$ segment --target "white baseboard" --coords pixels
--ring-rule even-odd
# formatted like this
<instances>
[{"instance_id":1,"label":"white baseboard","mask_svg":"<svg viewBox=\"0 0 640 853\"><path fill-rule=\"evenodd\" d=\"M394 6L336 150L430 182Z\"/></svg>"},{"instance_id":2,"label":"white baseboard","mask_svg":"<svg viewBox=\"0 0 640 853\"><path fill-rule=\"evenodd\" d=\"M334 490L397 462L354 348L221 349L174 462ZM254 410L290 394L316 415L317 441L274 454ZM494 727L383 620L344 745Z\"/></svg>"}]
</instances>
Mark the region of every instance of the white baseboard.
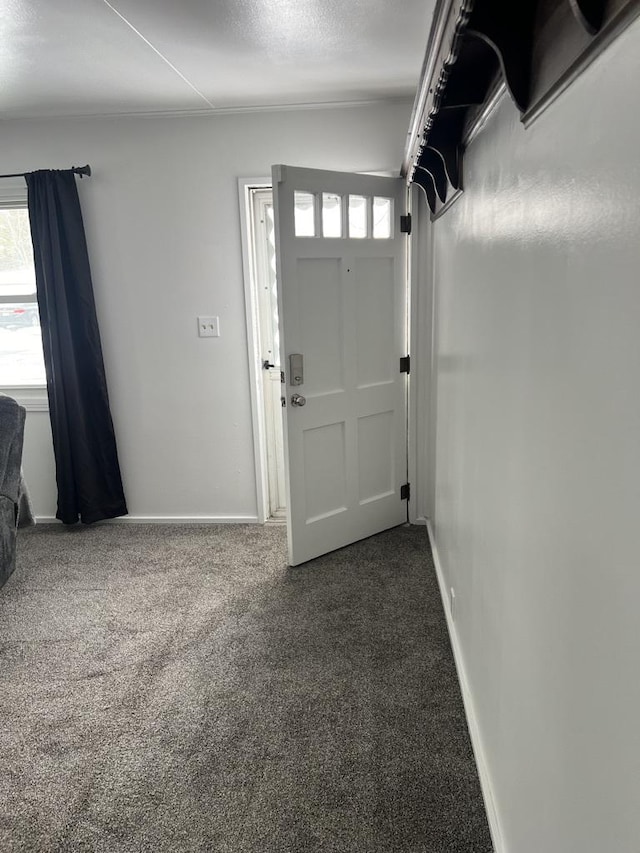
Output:
<instances>
[{"instance_id":1,"label":"white baseboard","mask_svg":"<svg viewBox=\"0 0 640 853\"><path fill-rule=\"evenodd\" d=\"M448 591L436 545L431 521L427 520L426 524L443 606L463 700L469 732L479 777L491 836L495 853L507 853L485 752L464 662L455 624L451 616Z\"/></svg>"},{"instance_id":2,"label":"white baseboard","mask_svg":"<svg viewBox=\"0 0 640 853\"><path fill-rule=\"evenodd\" d=\"M200 524L204 525L223 524L258 524L258 519L256 515L238 516L134 516L130 515L98 522L95 524ZM36 516L36 522L41 524L60 523L55 517L47 516Z\"/></svg>"}]
</instances>

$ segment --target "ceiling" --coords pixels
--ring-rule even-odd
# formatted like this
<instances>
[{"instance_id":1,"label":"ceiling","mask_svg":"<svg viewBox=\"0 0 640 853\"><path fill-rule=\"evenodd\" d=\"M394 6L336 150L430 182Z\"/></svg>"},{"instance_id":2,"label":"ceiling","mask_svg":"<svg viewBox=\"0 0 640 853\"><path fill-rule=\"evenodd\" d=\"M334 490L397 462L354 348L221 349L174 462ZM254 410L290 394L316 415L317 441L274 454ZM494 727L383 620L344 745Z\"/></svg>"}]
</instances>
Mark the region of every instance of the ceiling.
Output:
<instances>
[{"instance_id":1,"label":"ceiling","mask_svg":"<svg viewBox=\"0 0 640 853\"><path fill-rule=\"evenodd\" d=\"M0 118L182 112L278 107L305 104L327 104L413 96L424 56L435 0L200 0L0 0Z\"/></svg>"}]
</instances>

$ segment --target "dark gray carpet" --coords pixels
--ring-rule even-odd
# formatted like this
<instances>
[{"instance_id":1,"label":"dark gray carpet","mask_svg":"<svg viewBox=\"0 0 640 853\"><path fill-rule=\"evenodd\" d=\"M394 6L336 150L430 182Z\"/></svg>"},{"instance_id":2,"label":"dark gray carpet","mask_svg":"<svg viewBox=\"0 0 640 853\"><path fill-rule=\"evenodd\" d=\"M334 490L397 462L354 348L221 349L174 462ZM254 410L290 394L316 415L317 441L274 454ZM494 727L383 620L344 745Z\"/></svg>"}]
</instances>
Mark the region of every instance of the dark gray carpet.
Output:
<instances>
[{"instance_id":1,"label":"dark gray carpet","mask_svg":"<svg viewBox=\"0 0 640 853\"><path fill-rule=\"evenodd\" d=\"M39 527L19 534L17 571L0 594L0 849L4 851L85 851L93 853L196 853L302 853L310 850L331 853L487 853L491 846L425 529L400 527L293 570L287 568L283 527L104 525L88 528Z\"/></svg>"}]
</instances>

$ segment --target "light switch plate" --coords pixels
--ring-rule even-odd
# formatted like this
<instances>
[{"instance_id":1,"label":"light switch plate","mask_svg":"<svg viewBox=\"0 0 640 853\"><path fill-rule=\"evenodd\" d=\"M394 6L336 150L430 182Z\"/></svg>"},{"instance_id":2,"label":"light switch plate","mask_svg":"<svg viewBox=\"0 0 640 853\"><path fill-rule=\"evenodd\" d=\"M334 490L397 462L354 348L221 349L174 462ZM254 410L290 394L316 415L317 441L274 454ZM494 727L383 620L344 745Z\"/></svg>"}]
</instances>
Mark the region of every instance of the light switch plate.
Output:
<instances>
[{"instance_id":1,"label":"light switch plate","mask_svg":"<svg viewBox=\"0 0 640 853\"><path fill-rule=\"evenodd\" d=\"M197 316L198 326L198 333L199 337L219 337L220 334L219 329L219 316Z\"/></svg>"}]
</instances>

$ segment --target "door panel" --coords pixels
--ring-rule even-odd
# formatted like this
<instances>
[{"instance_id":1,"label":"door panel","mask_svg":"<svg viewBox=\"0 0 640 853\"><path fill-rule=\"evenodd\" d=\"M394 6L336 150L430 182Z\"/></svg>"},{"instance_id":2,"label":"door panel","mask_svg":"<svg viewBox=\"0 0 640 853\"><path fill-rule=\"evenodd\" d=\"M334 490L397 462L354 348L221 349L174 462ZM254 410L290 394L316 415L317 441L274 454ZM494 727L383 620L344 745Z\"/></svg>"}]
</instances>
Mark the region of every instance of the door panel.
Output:
<instances>
[{"instance_id":1,"label":"door panel","mask_svg":"<svg viewBox=\"0 0 640 853\"><path fill-rule=\"evenodd\" d=\"M359 501L361 505L393 494L395 479L395 467L393 434L394 424L394 411L386 411L373 414L358 418L358 461L359 483Z\"/></svg>"},{"instance_id":2,"label":"door panel","mask_svg":"<svg viewBox=\"0 0 640 853\"><path fill-rule=\"evenodd\" d=\"M303 430L303 462L305 473L305 523L309 524L345 511L347 502L345 422L343 421Z\"/></svg>"},{"instance_id":3,"label":"door panel","mask_svg":"<svg viewBox=\"0 0 640 853\"><path fill-rule=\"evenodd\" d=\"M393 272L393 263L391 258L356 258L354 264L356 308L356 380L358 388L393 382L397 368L394 359L395 335L393 326L387 319L394 316L395 294L395 284Z\"/></svg>"},{"instance_id":4,"label":"door panel","mask_svg":"<svg viewBox=\"0 0 640 853\"><path fill-rule=\"evenodd\" d=\"M406 354L406 235L399 233L399 215L404 211L405 187L402 180L277 166L273 168L279 303L281 360L286 375L284 421L289 551L292 566L406 521L406 503L400 499L400 489L406 479L406 374L399 373L399 359ZM288 357L293 353L303 354L303 384L292 384ZM300 394L307 400L303 406L292 406L292 395Z\"/></svg>"},{"instance_id":5,"label":"door panel","mask_svg":"<svg viewBox=\"0 0 640 853\"><path fill-rule=\"evenodd\" d=\"M298 320L301 339L305 342L304 384L306 389L305 394L307 398L344 390L344 363L342 285L342 274L340 258L300 258L297 265Z\"/></svg>"}]
</instances>

